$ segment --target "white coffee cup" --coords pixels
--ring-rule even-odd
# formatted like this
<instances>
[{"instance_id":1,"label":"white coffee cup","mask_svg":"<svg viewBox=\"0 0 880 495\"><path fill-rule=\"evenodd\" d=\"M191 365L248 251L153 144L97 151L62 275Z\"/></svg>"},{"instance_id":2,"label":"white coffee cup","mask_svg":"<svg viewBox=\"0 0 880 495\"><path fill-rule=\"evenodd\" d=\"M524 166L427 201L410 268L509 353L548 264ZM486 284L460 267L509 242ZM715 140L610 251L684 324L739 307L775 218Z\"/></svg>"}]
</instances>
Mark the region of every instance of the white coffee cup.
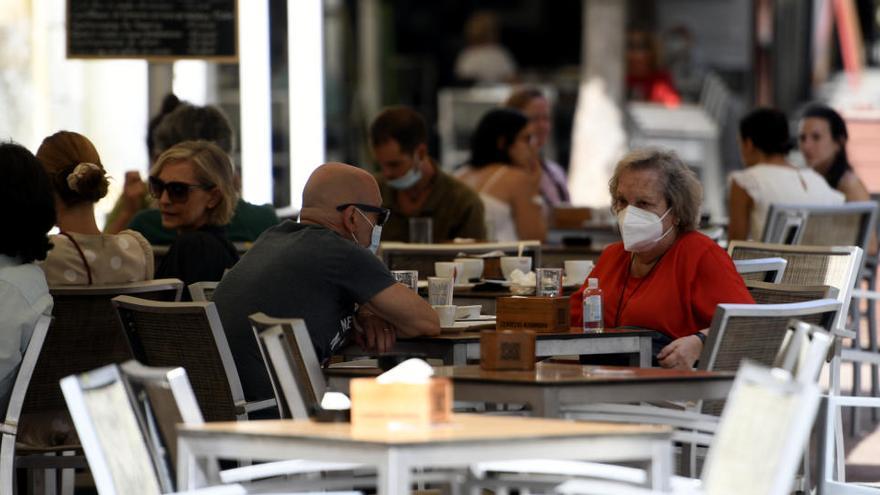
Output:
<instances>
[{"instance_id":1,"label":"white coffee cup","mask_svg":"<svg viewBox=\"0 0 880 495\"><path fill-rule=\"evenodd\" d=\"M433 308L437 314L439 318L440 322L440 326L446 328L453 327L455 322L457 306L455 305L434 305Z\"/></svg>"},{"instance_id":2,"label":"white coffee cup","mask_svg":"<svg viewBox=\"0 0 880 495\"><path fill-rule=\"evenodd\" d=\"M582 285L593 268L593 261L587 260L564 260L564 267L567 284L571 284Z\"/></svg>"},{"instance_id":3,"label":"white coffee cup","mask_svg":"<svg viewBox=\"0 0 880 495\"><path fill-rule=\"evenodd\" d=\"M503 275L506 280L511 280L511 273L516 269L518 269L524 273L530 272L532 267L532 258L525 256L520 257L512 256L506 256L500 258L500 267Z\"/></svg>"},{"instance_id":4,"label":"white coffee cup","mask_svg":"<svg viewBox=\"0 0 880 495\"><path fill-rule=\"evenodd\" d=\"M484 260L479 258L455 258L454 262L462 264L466 282L469 281L482 278L484 267Z\"/></svg>"},{"instance_id":5,"label":"white coffee cup","mask_svg":"<svg viewBox=\"0 0 880 495\"><path fill-rule=\"evenodd\" d=\"M436 277L454 278L454 285L461 285L467 281L463 264L456 262L434 262L435 272Z\"/></svg>"}]
</instances>

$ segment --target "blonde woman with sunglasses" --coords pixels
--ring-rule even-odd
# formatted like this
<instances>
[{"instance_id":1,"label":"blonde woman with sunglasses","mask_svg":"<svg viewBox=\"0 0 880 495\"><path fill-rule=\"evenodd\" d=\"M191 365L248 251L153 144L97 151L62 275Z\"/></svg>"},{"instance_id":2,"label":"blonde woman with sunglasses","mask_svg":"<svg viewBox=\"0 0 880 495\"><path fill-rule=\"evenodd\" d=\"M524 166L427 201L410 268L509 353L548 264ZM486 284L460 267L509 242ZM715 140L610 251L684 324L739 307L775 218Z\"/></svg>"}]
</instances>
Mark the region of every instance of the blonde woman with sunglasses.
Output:
<instances>
[{"instance_id":1,"label":"blonde woman with sunglasses","mask_svg":"<svg viewBox=\"0 0 880 495\"><path fill-rule=\"evenodd\" d=\"M185 141L172 147L161 154L150 172L149 187L151 195L156 199L161 215L163 227L177 232L177 237L156 271L156 278L179 278L187 285L201 281L219 281L225 270L232 267L238 260L237 250L227 238L225 227L232 217L237 198L234 186L233 169L228 156L216 145L207 141Z\"/></svg>"},{"instance_id":2,"label":"blonde woman with sunglasses","mask_svg":"<svg viewBox=\"0 0 880 495\"><path fill-rule=\"evenodd\" d=\"M65 285L95 285L137 282L153 278L154 262L152 248L141 234L132 230L124 230L116 234L103 234L97 227L94 210L95 204L107 194L109 180L97 150L89 138L74 132L60 131L44 139L36 154L48 176L52 188L60 233L49 237L53 246L42 266L50 286Z\"/></svg>"}]
</instances>

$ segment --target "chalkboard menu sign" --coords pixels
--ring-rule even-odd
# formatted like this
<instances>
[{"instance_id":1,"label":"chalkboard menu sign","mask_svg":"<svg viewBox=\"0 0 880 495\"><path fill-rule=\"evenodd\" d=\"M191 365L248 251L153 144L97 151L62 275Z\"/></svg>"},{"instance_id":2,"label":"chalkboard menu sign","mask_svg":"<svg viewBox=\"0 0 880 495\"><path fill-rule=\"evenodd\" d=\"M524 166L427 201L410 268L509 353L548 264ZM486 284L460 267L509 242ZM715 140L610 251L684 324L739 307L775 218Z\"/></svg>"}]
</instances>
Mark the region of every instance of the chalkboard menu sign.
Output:
<instances>
[{"instance_id":1,"label":"chalkboard menu sign","mask_svg":"<svg viewBox=\"0 0 880 495\"><path fill-rule=\"evenodd\" d=\"M67 0L67 54L69 58L141 58L153 60L194 59L208 59L221 62L236 62L237 58L236 0Z\"/></svg>"}]
</instances>

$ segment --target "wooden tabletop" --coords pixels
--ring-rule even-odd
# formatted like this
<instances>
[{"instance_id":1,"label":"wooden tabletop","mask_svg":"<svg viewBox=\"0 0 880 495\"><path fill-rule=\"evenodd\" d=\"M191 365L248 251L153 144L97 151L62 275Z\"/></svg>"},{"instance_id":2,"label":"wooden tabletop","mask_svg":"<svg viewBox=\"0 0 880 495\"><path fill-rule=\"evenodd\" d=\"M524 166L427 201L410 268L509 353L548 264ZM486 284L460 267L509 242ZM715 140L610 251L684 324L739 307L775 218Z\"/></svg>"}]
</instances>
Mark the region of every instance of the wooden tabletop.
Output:
<instances>
[{"instance_id":1,"label":"wooden tabletop","mask_svg":"<svg viewBox=\"0 0 880 495\"><path fill-rule=\"evenodd\" d=\"M669 381L710 380L733 380L735 372L723 372L613 366L601 366L540 362L534 371L489 371L481 369L479 365L453 366L434 367L435 376L449 377L455 382L489 382L497 384L508 384L541 386L552 385L576 385L606 383L621 383ZM382 372L376 368L369 368L343 367L324 370L328 376L351 377L374 377Z\"/></svg>"},{"instance_id":2,"label":"wooden tabletop","mask_svg":"<svg viewBox=\"0 0 880 495\"><path fill-rule=\"evenodd\" d=\"M536 333L536 340L561 339L580 339L585 338L596 339L620 337L625 337L630 336L635 337L653 334L653 331L641 329L607 329L601 333L584 333L581 329L572 327L569 332ZM480 331L449 332L445 331L441 334L436 336L424 336L409 338L401 338L398 340L410 342L433 341L446 341L458 343L479 342L480 338Z\"/></svg>"},{"instance_id":3,"label":"wooden tabletop","mask_svg":"<svg viewBox=\"0 0 880 495\"><path fill-rule=\"evenodd\" d=\"M451 422L423 427L411 425L396 425L385 429L375 428L355 428L349 423L321 423L305 420L277 420L205 423L201 425L178 425L178 429L191 437L215 435L219 433L260 438L314 440L333 442L397 445L472 442L498 442L563 437L630 436L668 436L672 430L665 426L572 421L538 418L494 416L467 414L453 414Z\"/></svg>"}]
</instances>

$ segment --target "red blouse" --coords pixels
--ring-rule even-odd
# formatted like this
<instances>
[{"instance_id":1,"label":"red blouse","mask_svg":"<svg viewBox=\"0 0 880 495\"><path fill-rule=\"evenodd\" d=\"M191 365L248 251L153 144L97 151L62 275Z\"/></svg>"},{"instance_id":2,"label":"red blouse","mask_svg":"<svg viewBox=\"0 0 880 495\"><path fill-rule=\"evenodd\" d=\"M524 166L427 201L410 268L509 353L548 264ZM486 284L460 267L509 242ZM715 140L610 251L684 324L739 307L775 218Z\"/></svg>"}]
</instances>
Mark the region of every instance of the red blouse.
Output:
<instances>
[{"instance_id":1,"label":"red blouse","mask_svg":"<svg viewBox=\"0 0 880 495\"><path fill-rule=\"evenodd\" d=\"M738 303L755 304L728 254L709 238L697 232L688 232L680 236L644 278L630 276L631 253L624 251L622 243L615 243L605 249L589 276L598 278L603 297L604 324L606 328L635 327L657 330L673 338L690 335L710 325L717 305L721 303ZM586 284L570 297L571 325L576 328L582 326L582 299Z\"/></svg>"}]
</instances>

